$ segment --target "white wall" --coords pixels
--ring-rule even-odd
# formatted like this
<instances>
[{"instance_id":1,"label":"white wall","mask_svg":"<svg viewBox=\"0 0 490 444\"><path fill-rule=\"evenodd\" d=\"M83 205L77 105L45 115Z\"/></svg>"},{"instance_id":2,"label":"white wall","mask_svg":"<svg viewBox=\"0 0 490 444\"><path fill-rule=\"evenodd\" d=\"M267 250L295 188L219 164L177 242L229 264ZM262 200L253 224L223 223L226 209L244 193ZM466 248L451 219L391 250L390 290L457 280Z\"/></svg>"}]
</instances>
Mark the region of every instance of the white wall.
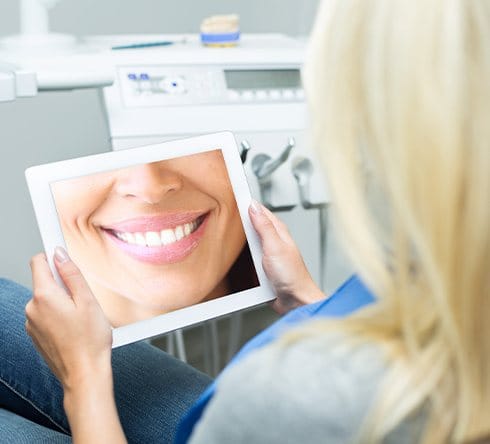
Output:
<instances>
[{"instance_id":1,"label":"white wall","mask_svg":"<svg viewBox=\"0 0 490 444\"><path fill-rule=\"evenodd\" d=\"M109 150L108 135L97 92L93 90L75 92L40 94L37 98L21 100L10 104L0 104L0 199L2 203L2 211L0 217L0 275L30 286L29 257L42 250L41 242L24 179L24 170L29 166ZM51 11L51 26L54 31L69 32L79 35L93 34L197 32L202 17L213 14L236 12L241 14L242 32L282 32L294 35L306 34L310 28L318 0L180 0L171 2L164 0L64 0ZM18 32L18 0L0 0L0 37Z\"/></svg>"}]
</instances>

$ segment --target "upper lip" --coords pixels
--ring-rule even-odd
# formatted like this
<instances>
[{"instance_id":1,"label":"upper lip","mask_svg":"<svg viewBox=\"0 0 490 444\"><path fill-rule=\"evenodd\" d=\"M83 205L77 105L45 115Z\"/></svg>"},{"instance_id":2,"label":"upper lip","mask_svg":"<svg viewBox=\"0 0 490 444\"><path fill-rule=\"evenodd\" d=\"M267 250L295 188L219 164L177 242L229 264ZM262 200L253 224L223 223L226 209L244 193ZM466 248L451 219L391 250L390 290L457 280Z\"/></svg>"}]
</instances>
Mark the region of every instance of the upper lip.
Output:
<instances>
[{"instance_id":1,"label":"upper lip","mask_svg":"<svg viewBox=\"0 0 490 444\"><path fill-rule=\"evenodd\" d=\"M174 212L157 215L137 217L120 221L106 225L107 224L101 225L102 229L120 232L140 232L159 231L172 228L192 222L201 216L207 213L207 211L203 211L194 211Z\"/></svg>"}]
</instances>

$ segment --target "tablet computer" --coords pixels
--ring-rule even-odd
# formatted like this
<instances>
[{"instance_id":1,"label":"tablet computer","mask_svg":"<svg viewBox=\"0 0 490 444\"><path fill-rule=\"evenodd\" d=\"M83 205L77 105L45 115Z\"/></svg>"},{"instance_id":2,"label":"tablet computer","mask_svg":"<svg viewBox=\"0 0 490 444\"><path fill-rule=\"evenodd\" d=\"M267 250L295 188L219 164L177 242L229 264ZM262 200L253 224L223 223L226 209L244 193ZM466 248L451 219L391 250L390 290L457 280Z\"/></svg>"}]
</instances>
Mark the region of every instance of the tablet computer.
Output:
<instances>
[{"instance_id":1,"label":"tablet computer","mask_svg":"<svg viewBox=\"0 0 490 444\"><path fill-rule=\"evenodd\" d=\"M47 258L55 278L61 283L53 262L54 248L63 245L80 269L113 327L113 347L119 346L168 332L272 300L274 295L261 266L261 246L248 215L251 196L233 133L228 132L207 135L89 156L32 167L26 170L26 177Z\"/></svg>"}]
</instances>

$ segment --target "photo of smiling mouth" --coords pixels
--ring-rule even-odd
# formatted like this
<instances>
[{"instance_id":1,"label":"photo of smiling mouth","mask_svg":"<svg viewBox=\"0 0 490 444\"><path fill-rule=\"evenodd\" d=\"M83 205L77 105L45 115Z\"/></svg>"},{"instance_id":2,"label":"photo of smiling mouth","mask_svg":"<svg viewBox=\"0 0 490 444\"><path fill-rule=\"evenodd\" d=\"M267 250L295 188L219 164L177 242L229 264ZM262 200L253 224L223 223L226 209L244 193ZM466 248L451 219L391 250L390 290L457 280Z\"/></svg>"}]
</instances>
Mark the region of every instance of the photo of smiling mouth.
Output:
<instances>
[{"instance_id":1,"label":"photo of smiling mouth","mask_svg":"<svg viewBox=\"0 0 490 444\"><path fill-rule=\"evenodd\" d=\"M160 231L134 232L123 232L113 231L114 235L121 240L129 244L152 247L156 247L164 245L168 245L177 242L195 232L205 218L202 216L191 222L181 225L174 228L164 229Z\"/></svg>"},{"instance_id":2,"label":"photo of smiling mouth","mask_svg":"<svg viewBox=\"0 0 490 444\"><path fill-rule=\"evenodd\" d=\"M191 213L186 213L175 215L134 219L107 227L101 226L102 230L120 250L137 260L153 264L163 264L181 261L195 249L204 234L205 228L209 213L196 215Z\"/></svg>"}]
</instances>

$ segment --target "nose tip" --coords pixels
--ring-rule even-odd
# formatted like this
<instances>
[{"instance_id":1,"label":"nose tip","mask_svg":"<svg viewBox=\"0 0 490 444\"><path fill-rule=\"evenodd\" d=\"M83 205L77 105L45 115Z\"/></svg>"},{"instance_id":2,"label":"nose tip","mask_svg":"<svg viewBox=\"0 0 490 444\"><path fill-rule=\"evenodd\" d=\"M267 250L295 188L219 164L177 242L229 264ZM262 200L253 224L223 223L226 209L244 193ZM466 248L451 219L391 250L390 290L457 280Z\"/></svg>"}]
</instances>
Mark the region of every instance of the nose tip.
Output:
<instances>
[{"instance_id":1,"label":"nose tip","mask_svg":"<svg viewBox=\"0 0 490 444\"><path fill-rule=\"evenodd\" d=\"M180 175L163 166L163 162L157 162L153 163L136 166L126 169L122 175L118 178L116 189L119 195L126 198L139 200L144 203L153 205L158 203L169 193L177 191L182 188L182 179Z\"/></svg>"}]
</instances>

